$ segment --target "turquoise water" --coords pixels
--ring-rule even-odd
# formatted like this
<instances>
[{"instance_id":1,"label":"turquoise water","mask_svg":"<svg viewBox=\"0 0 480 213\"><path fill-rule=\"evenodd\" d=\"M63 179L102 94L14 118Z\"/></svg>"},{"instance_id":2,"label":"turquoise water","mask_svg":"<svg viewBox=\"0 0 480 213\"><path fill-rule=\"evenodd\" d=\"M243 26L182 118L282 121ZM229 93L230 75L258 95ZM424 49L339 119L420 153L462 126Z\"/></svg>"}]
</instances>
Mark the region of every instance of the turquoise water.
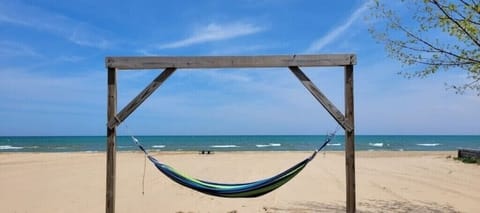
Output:
<instances>
[{"instance_id":1,"label":"turquoise water","mask_svg":"<svg viewBox=\"0 0 480 213\"><path fill-rule=\"evenodd\" d=\"M282 151L291 150L295 151L308 150L312 150L321 144L326 136L318 136L310 135L302 136L298 135L280 136L277 135L273 136L136 136L147 149L153 150L176 151L195 151L202 150L225 151ZM355 146L356 150L366 150L419 151L444 151L455 150L462 148L480 149L480 135L468 136L457 136L433 135L429 136L425 135L420 136L410 135L360 135L355 137ZM73 137L69 136L43 136L41 137L0 137L0 152L101 152L106 150L106 136L77 136ZM120 151L126 151L139 150L132 142L130 137L120 136L117 139L117 149ZM326 148L326 150L344 150L344 136L340 135L335 137L333 141Z\"/></svg>"}]
</instances>

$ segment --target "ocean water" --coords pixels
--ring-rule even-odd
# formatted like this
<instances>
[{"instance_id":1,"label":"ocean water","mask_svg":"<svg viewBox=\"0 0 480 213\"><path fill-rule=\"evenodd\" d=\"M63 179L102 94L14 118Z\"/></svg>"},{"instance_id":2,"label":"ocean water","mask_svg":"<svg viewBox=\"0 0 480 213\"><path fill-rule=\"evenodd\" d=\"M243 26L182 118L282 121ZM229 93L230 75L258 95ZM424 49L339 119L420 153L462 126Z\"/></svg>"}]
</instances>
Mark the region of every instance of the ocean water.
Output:
<instances>
[{"instance_id":1,"label":"ocean water","mask_svg":"<svg viewBox=\"0 0 480 213\"><path fill-rule=\"evenodd\" d=\"M297 135L273 136L263 135L261 136L136 136L148 150L176 151L197 151L201 150L224 151L304 151L313 150L323 143L325 136L319 135ZM465 136L445 135L358 135L355 139L355 150L383 151L445 151L456 150L460 148L480 149L480 135ZM4 136L0 138L0 152L102 152L106 150L106 136L68 136L6 137ZM139 150L128 136L117 136L117 151L134 151ZM324 150L344 150L344 135L339 135L334 138Z\"/></svg>"}]
</instances>

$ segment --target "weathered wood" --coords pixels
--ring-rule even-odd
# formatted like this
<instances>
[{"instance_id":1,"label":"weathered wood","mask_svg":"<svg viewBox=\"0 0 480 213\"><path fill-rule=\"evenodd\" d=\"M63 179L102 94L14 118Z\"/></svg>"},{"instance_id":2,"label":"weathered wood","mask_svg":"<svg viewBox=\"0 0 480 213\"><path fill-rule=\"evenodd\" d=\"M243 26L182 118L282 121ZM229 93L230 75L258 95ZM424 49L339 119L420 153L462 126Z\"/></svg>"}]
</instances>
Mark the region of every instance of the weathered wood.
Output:
<instances>
[{"instance_id":1,"label":"weathered wood","mask_svg":"<svg viewBox=\"0 0 480 213\"><path fill-rule=\"evenodd\" d=\"M107 113L108 117L107 136L107 182L106 205L106 213L113 213L115 210L115 161L116 149L115 145L116 135L116 126L125 119L159 87L177 68L221 68L288 67L294 74L310 92L345 130L345 135L346 177L347 182L346 203L347 212L356 212L355 187L354 126L353 83L353 65L357 63L355 54L335 54L333 55L299 55L267 56L210 56L188 57L106 57L106 65L108 69L108 106ZM345 66L345 116L339 111L300 69L300 66L308 67L331 66ZM116 79L116 71L123 69L162 69L166 69L133 100L116 115L117 96Z\"/></svg>"},{"instance_id":2,"label":"weathered wood","mask_svg":"<svg viewBox=\"0 0 480 213\"><path fill-rule=\"evenodd\" d=\"M288 67L292 72L301 82L305 87L317 100L343 128L347 130L351 130L353 129L348 122L346 122L345 116L340 112L330 100L324 95L306 75L302 72L300 68L295 66Z\"/></svg>"},{"instance_id":3,"label":"weathered wood","mask_svg":"<svg viewBox=\"0 0 480 213\"><path fill-rule=\"evenodd\" d=\"M107 149L106 172L106 213L115 213L115 199L116 161L116 127L107 127ZM116 113L117 99L117 90L116 69L112 68L108 68L108 96L107 117L107 121L113 119Z\"/></svg>"},{"instance_id":4,"label":"weathered wood","mask_svg":"<svg viewBox=\"0 0 480 213\"><path fill-rule=\"evenodd\" d=\"M469 158L480 159L480 150L476 149L459 149L458 152L458 158Z\"/></svg>"},{"instance_id":5,"label":"weathered wood","mask_svg":"<svg viewBox=\"0 0 480 213\"><path fill-rule=\"evenodd\" d=\"M345 66L345 121L351 129L345 129L345 143L346 171L346 186L347 190L346 195L346 208L347 212L352 213L356 212L355 172L355 163L354 130L354 106L353 69L353 65Z\"/></svg>"},{"instance_id":6,"label":"weathered wood","mask_svg":"<svg viewBox=\"0 0 480 213\"><path fill-rule=\"evenodd\" d=\"M356 63L356 56L353 54L327 54L323 55L286 55L264 56L192 56L174 57L160 56L138 57L106 57L106 66L119 69L153 69L176 68L242 68L265 67L283 67L294 66L307 67L330 66L339 66L352 65Z\"/></svg>"},{"instance_id":7,"label":"weathered wood","mask_svg":"<svg viewBox=\"0 0 480 213\"><path fill-rule=\"evenodd\" d=\"M127 105L114 117L109 119L108 126L110 128L117 126L122 122L140 105L170 76L176 69L174 68L167 68L159 75L141 92Z\"/></svg>"}]
</instances>

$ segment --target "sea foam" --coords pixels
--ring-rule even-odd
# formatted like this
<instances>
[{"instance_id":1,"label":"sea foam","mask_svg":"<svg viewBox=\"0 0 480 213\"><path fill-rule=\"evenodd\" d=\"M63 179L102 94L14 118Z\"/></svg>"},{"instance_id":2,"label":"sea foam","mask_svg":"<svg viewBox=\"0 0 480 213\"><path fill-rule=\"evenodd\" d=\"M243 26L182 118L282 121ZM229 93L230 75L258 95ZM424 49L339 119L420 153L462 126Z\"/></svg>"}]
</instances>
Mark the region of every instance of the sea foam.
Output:
<instances>
[{"instance_id":1,"label":"sea foam","mask_svg":"<svg viewBox=\"0 0 480 213\"><path fill-rule=\"evenodd\" d=\"M282 145L278 143L272 143L268 144L260 144L254 145L259 148L270 147L278 147Z\"/></svg>"},{"instance_id":2,"label":"sea foam","mask_svg":"<svg viewBox=\"0 0 480 213\"><path fill-rule=\"evenodd\" d=\"M216 148L234 148L239 146L236 145L213 145L209 147Z\"/></svg>"},{"instance_id":3,"label":"sea foam","mask_svg":"<svg viewBox=\"0 0 480 213\"><path fill-rule=\"evenodd\" d=\"M0 150L15 150L22 149L25 147L19 147L8 145L0 145Z\"/></svg>"},{"instance_id":4,"label":"sea foam","mask_svg":"<svg viewBox=\"0 0 480 213\"><path fill-rule=\"evenodd\" d=\"M341 146L341 144L339 143L334 143L330 144L327 144L327 146Z\"/></svg>"},{"instance_id":5,"label":"sea foam","mask_svg":"<svg viewBox=\"0 0 480 213\"><path fill-rule=\"evenodd\" d=\"M415 144L418 146L438 146L441 144L437 143L424 143L420 144Z\"/></svg>"},{"instance_id":6,"label":"sea foam","mask_svg":"<svg viewBox=\"0 0 480 213\"><path fill-rule=\"evenodd\" d=\"M153 145L152 148L165 148L165 145Z\"/></svg>"},{"instance_id":7,"label":"sea foam","mask_svg":"<svg viewBox=\"0 0 480 213\"><path fill-rule=\"evenodd\" d=\"M382 143L369 143L369 146L379 147L383 147L385 145Z\"/></svg>"}]
</instances>

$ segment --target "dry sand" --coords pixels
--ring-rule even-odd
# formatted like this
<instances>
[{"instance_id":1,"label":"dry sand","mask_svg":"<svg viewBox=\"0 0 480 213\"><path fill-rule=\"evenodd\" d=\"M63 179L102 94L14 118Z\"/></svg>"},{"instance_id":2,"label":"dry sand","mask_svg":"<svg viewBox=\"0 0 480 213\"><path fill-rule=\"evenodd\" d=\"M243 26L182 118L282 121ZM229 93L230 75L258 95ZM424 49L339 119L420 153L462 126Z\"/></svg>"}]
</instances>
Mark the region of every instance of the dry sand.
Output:
<instances>
[{"instance_id":1,"label":"dry sand","mask_svg":"<svg viewBox=\"0 0 480 213\"><path fill-rule=\"evenodd\" d=\"M144 196L142 194L142 180L144 164L144 158L141 153L122 152L117 155L117 173L116 212L286 212L345 212L345 177L344 156L342 152L333 152L321 153L295 178L279 189L262 197L251 199L230 199L207 196L175 184L160 173L147 161ZM480 212L480 166L475 164L465 164L446 157L450 155L454 156L456 152L356 152L357 210L361 212ZM105 196L105 153L0 153L0 212L104 212ZM271 176L301 160L307 156L309 152L232 152L209 155L200 155L196 153L156 153L155 156L164 162L194 177L219 182L242 182L251 181Z\"/></svg>"}]
</instances>

